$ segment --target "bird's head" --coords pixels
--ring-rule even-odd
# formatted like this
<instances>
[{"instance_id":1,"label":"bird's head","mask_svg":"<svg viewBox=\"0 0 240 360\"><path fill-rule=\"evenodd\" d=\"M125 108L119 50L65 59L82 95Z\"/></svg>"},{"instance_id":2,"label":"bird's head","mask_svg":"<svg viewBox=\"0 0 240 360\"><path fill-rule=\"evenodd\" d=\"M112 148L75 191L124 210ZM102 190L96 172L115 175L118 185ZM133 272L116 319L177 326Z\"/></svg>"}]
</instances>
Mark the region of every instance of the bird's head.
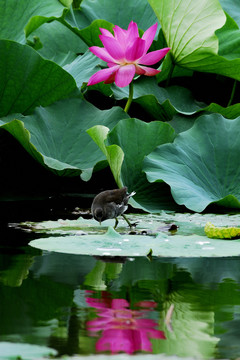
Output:
<instances>
[{"instance_id":1,"label":"bird's head","mask_svg":"<svg viewBox=\"0 0 240 360\"><path fill-rule=\"evenodd\" d=\"M103 213L103 212L101 208L98 208L94 209L93 215L94 219L100 223L101 226L101 222L104 220Z\"/></svg>"}]
</instances>

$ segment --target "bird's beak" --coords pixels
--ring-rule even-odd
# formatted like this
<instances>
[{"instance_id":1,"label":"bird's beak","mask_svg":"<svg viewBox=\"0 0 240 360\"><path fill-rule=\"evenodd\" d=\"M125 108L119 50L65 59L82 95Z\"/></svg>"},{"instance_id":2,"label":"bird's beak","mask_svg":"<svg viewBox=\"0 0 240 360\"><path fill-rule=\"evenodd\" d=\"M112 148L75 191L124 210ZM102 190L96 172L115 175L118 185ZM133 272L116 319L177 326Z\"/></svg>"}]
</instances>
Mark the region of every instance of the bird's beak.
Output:
<instances>
[{"instance_id":1,"label":"bird's beak","mask_svg":"<svg viewBox=\"0 0 240 360\"><path fill-rule=\"evenodd\" d=\"M101 221L99 221L100 226L101 225Z\"/></svg>"}]
</instances>

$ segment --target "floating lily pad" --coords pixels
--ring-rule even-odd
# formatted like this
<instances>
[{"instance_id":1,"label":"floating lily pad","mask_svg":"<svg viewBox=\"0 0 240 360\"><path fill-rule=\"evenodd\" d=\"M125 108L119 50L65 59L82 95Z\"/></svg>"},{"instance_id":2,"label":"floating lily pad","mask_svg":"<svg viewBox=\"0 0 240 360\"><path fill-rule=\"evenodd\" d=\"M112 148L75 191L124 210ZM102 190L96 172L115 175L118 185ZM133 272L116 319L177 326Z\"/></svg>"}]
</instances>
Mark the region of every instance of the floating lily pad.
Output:
<instances>
[{"instance_id":1,"label":"floating lily pad","mask_svg":"<svg viewBox=\"0 0 240 360\"><path fill-rule=\"evenodd\" d=\"M240 255L240 240L235 240L231 242L220 240L213 240L204 235L190 234L192 235L182 235L176 231L175 235L168 231L159 231L155 236L145 235L133 235L125 234L121 235L115 231L111 226L106 233L100 235L96 234L86 235L73 235L58 237L41 238L30 242L30 246L44 250L63 253L97 255L102 256L147 256L150 251L153 256L168 257L211 257L236 256ZM203 231L203 225L199 228Z\"/></svg>"},{"instance_id":2,"label":"floating lily pad","mask_svg":"<svg viewBox=\"0 0 240 360\"><path fill-rule=\"evenodd\" d=\"M72 360L70 359L79 360L84 360L82 359L91 360L131 360L133 359L133 355L124 354L104 355L84 355L74 356L74 358L70 357L64 357L64 360ZM162 354L138 354L134 355L134 359L141 360L194 360L194 358L189 358L184 357L184 358L176 356L169 356Z\"/></svg>"},{"instance_id":3,"label":"floating lily pad","mask_svg":"<svg viewBox=\"0 0 240 360\"><path fill-rule=\"evenodd\" d=\"M39 356L57 355L57 351L51 348L47 347L29 344L19 343L4 342L0 342L0 358L8 360L9 359L17 359L32 360L33 358L38 359L41 357Z\"/></svg>"}]
</instances>

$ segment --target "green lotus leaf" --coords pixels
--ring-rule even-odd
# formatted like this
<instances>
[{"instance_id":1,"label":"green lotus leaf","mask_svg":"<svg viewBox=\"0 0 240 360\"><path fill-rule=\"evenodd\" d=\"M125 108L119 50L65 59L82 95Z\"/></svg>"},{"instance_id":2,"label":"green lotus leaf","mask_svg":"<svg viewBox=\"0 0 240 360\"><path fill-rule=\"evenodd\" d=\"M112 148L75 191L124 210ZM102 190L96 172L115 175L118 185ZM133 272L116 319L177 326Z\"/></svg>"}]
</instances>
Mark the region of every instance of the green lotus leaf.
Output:
<instances>
[{"instance_id":1,"label":"green lotus leaf","mask_svg":"<svg viewBox=\"0 0 240 360\"><path fill-rule=\"evenodd\" d=\"M60 1L64 6L69 7L70 7L73 1L74 0L60 0Z\"/></svg>"},{"instance_id":2,"label":"green lotus leaf","mask_svg":"<svg viewBox=\"0 0 240 360\"><path fill-rule=\"evenodd\" d=\"M240 61L238 48L239 40L239 30L234 22L230 17L225 15L218 0L214 0L210 2L206 0L200 2L197 0L192 0L190 3L183 0L176 2L172 0L167 2L160 2L157 0L148 0L153 8L162 26L162 29L168 45L171 48L172 62L177 65L185 68L200 71L220 74L240 80ZM171 65L167 71L171 72Z\"/></svg>"},{"instance_id":3,"label":"green lotus leaf","mask_svg":"<svg viewBox=\"0 0 240 360\"><path fill-rule=\"evenodd\" d=\"M129 117L120 107L114 107L109 110L105 110L101 111L86 101L81 99L66 99L45 108L40 107L35 110L34 114L24 117L20 117L21 121L17 120L11 121L14 116L2 118L0 122L0 126L12 134L33 157L43 165L49 168L60 175L67 176L80 175L84 180L88 180L91 176L93 169L97 163L106 162L106 158L98 147L86 132L89 126L94 126L100 123L112 128L117 124L120 119Z\"/></svg>"},{"instance_id":4,"label":"green lotus leaf","mask_svg":"<svg viewBox=\"0 0 240 360\"><path fill-rule=\"evenodd\" d=\"M63 253L104 256L147 256L150 252L153 256L170 257L196 257L235 256L240 255L240 241L234 240L230 242L222 240L210 239L206 236L192 235L187 236L166 234L162 232L156 236L140 235L131 235L127 234L121 235L115 231L111 226L105 234L97 235L89 235L69 236L41 238L31 241L29 245L38 249Z\"/></svg>"},{"instance_id":5,"label":"green lotus leaf","mask_svg":"<svg viewBox=\"0 0 240 360\"><path fill-rule=\"evenodd\" d=\"M207 222L207 223L205 226L204 230L206 234L209 238L224 239L240 238L240 228L236 227L217 227L210 222Z\"/></svg>"},{"instance_id":6,"label":"green lotus leaf","mask_svg":"<svg viewBox=\"0 0 240 360\"><path fill-rule=\"evenodd\" d=\"M93 127L87 130L88 133L99 147L103 153L106 157L115 180L119 187L122 187L123 185L121 178L121 168L124 156L124 154L121 148L117 145L106 146L105 143L109 130L108 128L101 125Z\"/></svg>"},{"instance_id":7,"label":"green lotus leaf","mask_svg":"<svg viewBox=\"0 0 240 360\"><path fill-rule=\"evenodd\" d=\"M34 108L39 105L46 106L58 100L66 97L76 89L76 83L71 75L56 64L48 60L43 59L37 52L27 45L22 45L12 41L6 40L0 40L0 76L1 80L0 87L0 116L5 116L11 113L22 113L27 114L31 113Z\"/></svg>"},{"instance_id":8,"label":"green lotus leaf","mask_svg":"<svg viewBox=\"0 0 240 360\"><path fill-rule=\"evenodd\" d=\"M83 53L87 50L87 46L81 39L78 35L62 24L57 21L52 21L52 22L44 24L30 34L32 35L28 37L28 44L32 45L38 52L41 56L54 62L61 66L68 64L70 64L77 58L78 54ZM35 48L34 43L35 39L39 39L42 46L38 49Z\"/></svg>"},{"instance_id":9,"label":"green lotus leaf","mask_svg":"<svg viewBox=\"0 0 240 360\"><path fill-rule=\"evenodd\" d=\"M184 67L194 68L199 61L207 59L211 55L218 53L218 40L215 31L223 26L226 20L225 14L218 1L219 0L212 0L210 3L208 0L204 0L200 2L197 0L192 0L188 2L181 0L177 2L173 0L167 1L149 0L149 2L156 14L161 24L166 41L171 50L175 63Z\"/></svg>"},{"instance_id":10,"label":"green lotus leaf","mask_svg":"<svg viewBox=\"0 0 240 360\"><path fill-rule=\"evenodd\" d=\"M200 106L195 100L193 96L189 90L183 87L177 86L171 86L167 88L159 87L155 79L146 77L142 77L134 81L134 86L133 101L137 103L143 107L147 112L151 114L154 119L158 119L164 121L171 120L174 114L179 113L186 115L191 115L202 109L207 106L203 104ZM113 84L112 88L115 98L119 100L128 98L128 87L120 88L114 85Z\"/></svg>"},{"instance_id":11,"label":"green lotus leaf","mask_svg":"<svg viewBox=\"0 0 240 360\"><path fill-rule=\"evenodd\" d=\"M29 1L21 0L16 1L14 0L0 0L0 39L9 39L24 43L25 39L24 29L30 18L35 16L39 16L48 19L62 16L64 9L63 5L57 0L46 0L42 1L34 0Z\"/></svg>"},{"instance_id":12,"label":"green lotus leaf","mask_svg":"<svg viewBox=\"0 0 240 360\"><path fill-rule=\"evenodd\" d=\"M240 25L240 4L234 0L220 0L220 3L224 11L228 14L235 20L239 27Z\"/></svg>"},{"instance_id":13,"label":"green lotus leaf","mask_svg":"<svg viewBox=\"0 0 240 360\"><path fill-rule=\"evenodd\" d=\"M203 103L197 102L190 90L181 86L171 86L164 88L159 86L154 78L141 77L134 82L134 88L133 101L137 103L155 119L166 121L171 120L175 115L177 113L185 115L193 115L203 111L215 112L221 114L225 117L233 119L239 115L240 111L240 103L227 107L223 107L215 103L208 105ZM117 100L127 99L129 94L128 87L122 88L113 85L111 86L114 96ZM188 117L187 121L190 123L191 121Z\"/></svg>"},{"instance_id":14,"label":"green lotus leaf","mask_svg":"<svg viewBox=\"0 0 240 360\"><path fill-rule=\"evenodd\" d=\"M130 255L137 256L143 256L147 255L155 238L149 236L135 235L121 235L118 233L110 226L105 234L97 235L90 235L74 236L49 238L45 239L39 239L31 241L29 245L36 248L65 253L80 254L98 255L105 256L126 256Z\"/></svg>"},{"instance_id":15,"label":"green lotus leaf","mask_svg":"<svg viewBox=\"0 0 240 360\"><path fill-rule=\"evenodd\" d=\"M137 22L139 29L145 30L152 25L157 22L157 18L147 0L124 0L115 2L113 7L112 0L83 0L81 4L81 10L87 19L91 22L97 19L103 19L113 24L116 24L123 28L127 29L128 25L132 20Z\"/></svg>"},{"instance_id":16,"label":"green lotus leaf","mask_svg":"<svg viewBox=\"0 0 240 360\"><path fill-rule=\"evenodd\" d=\"M12 359L16 359L21 358L25 360L31 360L34 358L38 358L41 356L57 355L57 351L54 349L48 347L30 344L21 343L5 342L4 341L0 343L0 347L1 359L5 360Z\"/></svg>"},{"instance_id":17,"label":"green lotus leaf","mask_svg":"<svg viewBox=\"0 0 240 360\"><path fill-rule=\"evenodd\" d=\"M100 64L101 66L103 62L89 51L87 51L84 55L80 56L79 56L72 62L71 63L64 66L64 69L70 73L74 78L76 82L78 87L82 86L83 82L87 83L91 75L92 75L96 72L101 69Z\"/></svg>"},{"instance_id":18,"label":"green lotus leaf","mask_svg":"<svg viewBox=\"0 0 240 360\"><path fill-rule=\"evenodd\" d=\"M116 181L119 187L123 186L127 186L129 191L136 191L134 198L130 200L130 204L135 207L144 209L145 211L157 212L161 209L173 209L173 205L168 186L164 183L158 184L149 184L144 173L142 171L142 166L144 157L154 150L156 146L168 142L172 142L175 136L175 132L169 124L157 121L146 123L137 119L126 119L119 122L115 128L110 132L100 126L96 129L89 129L88 132L104 153L107 158ZM111 156L107 153L111 150Z\"/></svg>"},{"instance_id":19,"label":"green lotus leaf","mask_svg":"<svg viewBox=\"0 0 240 360\"><path fill-rule=\"evenodd\" d=\"M178 135L173 143L159 146L149 155L145 159L143 168L150 182L161 181L165 181L171 188L172 195L177 203L185 206L194 211L202 212L210 203L216 203L222 206L240 208L240 190L238 177L240 170L239 166L240 148L240 141L237 135L240 124L240 117L233 120L228 120L217 114L200 116L192 128Z\"/></svg>"},{"instance_id":20,"label":"green lotus leaf","mask_svg":"<svg viewBox=\"0 0 240 360\"><path fill-rule=\"evenodd\" d=\"M226 14L227 18L225 25L215 33L218 37L219 43L219 55L230 61L232 61L225 65L229 68L225 70L228 72L235 72L239 69L240 55L239 47L240 43L240 31L238 26L235 22L230 16ZM231 69L231 64L233 67L235 63L235 65L236 69Z\"/></svg>"}]
</instances>

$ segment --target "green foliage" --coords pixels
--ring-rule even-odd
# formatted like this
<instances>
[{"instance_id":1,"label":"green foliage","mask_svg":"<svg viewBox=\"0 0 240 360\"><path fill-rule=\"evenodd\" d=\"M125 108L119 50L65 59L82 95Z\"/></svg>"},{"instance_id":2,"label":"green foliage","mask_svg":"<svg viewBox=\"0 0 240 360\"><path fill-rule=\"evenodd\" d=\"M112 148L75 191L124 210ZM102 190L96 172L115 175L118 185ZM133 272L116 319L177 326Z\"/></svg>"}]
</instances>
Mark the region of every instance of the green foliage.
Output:
<instances>
[{"instance_id":1,"label":"green foliage","mask_svg":"<svg viewBox=\"0 0 240 360\"><path fill-rule=\"evenodd\" d=\"M201 212L210 204L214 202L221 202L221 205L232 207L240 207L240 191L238 177L239 168L237 166L238 162L240 145L238 140L235 136L237 130L240 124L240 118L230 121L217 114L201 116L191 129L178 135L173 144L168 144L157 147L145 160L144 169L150 182L163 180L171 186L172 195L177 203L185 206L192 210Z\"/></svg>"},{"instance_id":2,"label":"green foliage","mask_svg":"<svg viewBox=\"0 0 240 360\"><path fill-rule=\"evenodd\" d=\"M30 1L0 0L0 127L11 133L17 140L40 164L61 176L80 176L86 181L90 179L93 172L109 164L118 186L125 185L138 193L131 201L133 206L152 212L173 208L175 202L196 211L202 211L211 203L229 207L240 207L239 188L235 175L238 168L238 144L234 135L240 114L239 81L240 68L238 4L233 1L183 1L131 0L118 2L113 6L111 0L53 1ZM114 24L126 28L131 20L137 22L141 34L157 21L159 27L151 50L166 46L171 47L171 51L160 64L162 72L155 78L140 77L134 80L133 102L130 108L130 118L118 106L124 108L128 95L128 89L103 84L87 87L88 78L107 64L88 51L88 46L102 46L99 36L101 27L112 31ZM175 132L179 134L174 142ZM209 113L208 117L198 117ZM147 175L143 171L143 163Z\"/></svg>"},{"instance_id":3,"label":"green foliage","mask_svg":"<svg viewBox=\"0 0 240 360\"><path fill-rule=\"evenodd\" d=\"M206 234L209 238L228 239L240 238L240 228L236 227L217 227L210 222L207 222L207 223L205 226L204 230Z\"/></svg>"},{"instance_id":4,"label":"green foliage","mask_svg":"<svg viewBox=\"0 0 240 360\"><path fill-rule=\"evenodd\" d=\"M24 114L32 112L35 107L40 105L47 106L60 99L66 97L76 89L76 85L75 81L69 74L56 64L44 59L35 51L30 47L26 45L22 45L12 41L4 40L0 40L0 75L1 79L0 91L1 95L0 102L0 116L5 116L9 114L18 112Z\"/></svg>"},{"instance_id":5,"label":"green foliage","mask_svg":"<svg viewBox=\"0 0 240 360\"><path fill-rule=\"evenodd\" d=\"M45 222L33 224L24 224L25 227L30 225L36 231L44 234L44 237L29 242L31 246L38 249L69 254L79 254L99 256L130 256L139 257L148 255L174 258L178 257L217 257L234 256L240 253L240 244L239 240L228 240L210 239L205 234L204 230L209 222L237 225L239 220L237 216L232 216L208 214L204 215L196 214L179 214L177 213L167 214L163 212L159 215L137 215L131 214L128 216L132 222L138 223L135 235L128 234L124 220L120 220L119 228L115 231L112 227L114 220L107 220L101 226L94 220L85 220L81 218L74 221L69 220L64 224L57 222ZM168 231L173 222L178 230L172 231ZM82 235L78 236L75 235L82 229ZM144 230L146 235L141 234ZM234 228L230 226L229 231ZM50 237L45 237L47 233Z\"/></svg>"},{"instance_id":6,"label":"green foliage","mask_svg":"<svg viewBox=\"0 0 240 360\"><path fill-rule=\"evenodd\" d=\"M63 100L45 108L40 107L31 115L22 118L18 121L19 115L14 115L3 118L0 122L0 126L12 134L33 157L43 165L60 175L71 176L81 175L87 181L91 176L94 166L98 163L103 162L105 158L98 147L94 143L86 132L89 126L98 124L99 122L111 128L116 125L119 120L128 117L121 108L115 107L109 110L101 111L89 103L82 99L71 99L67 100ZM15 120L11 119L16 116Z\"/></svg>"}]
</instances>

